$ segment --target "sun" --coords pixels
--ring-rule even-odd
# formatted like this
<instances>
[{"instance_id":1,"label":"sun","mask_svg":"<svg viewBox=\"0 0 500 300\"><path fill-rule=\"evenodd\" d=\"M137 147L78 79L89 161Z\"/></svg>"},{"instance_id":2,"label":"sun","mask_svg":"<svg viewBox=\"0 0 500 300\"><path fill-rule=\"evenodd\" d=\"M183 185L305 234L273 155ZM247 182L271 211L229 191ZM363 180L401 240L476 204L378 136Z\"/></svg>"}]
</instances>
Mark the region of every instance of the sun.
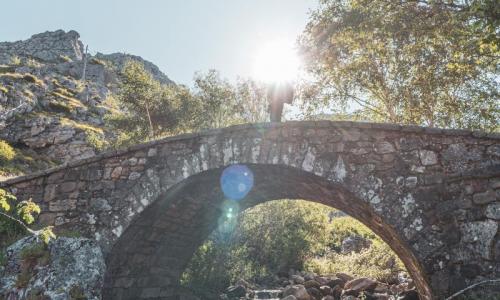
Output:
<instances>
[{"instance_id":1,"label":"sun","mask_svg":"<svg viewBox=\"0 0 500 300\"><path fill-rule=\"evenodd\" d=\"M267 82L281 82L292 81L297 78L300 66L300 60L295 50L286 43L281 41L273 41L262 45L255 53L253 64L253 75L255 79Z\"/></svg>"}]
</instances>

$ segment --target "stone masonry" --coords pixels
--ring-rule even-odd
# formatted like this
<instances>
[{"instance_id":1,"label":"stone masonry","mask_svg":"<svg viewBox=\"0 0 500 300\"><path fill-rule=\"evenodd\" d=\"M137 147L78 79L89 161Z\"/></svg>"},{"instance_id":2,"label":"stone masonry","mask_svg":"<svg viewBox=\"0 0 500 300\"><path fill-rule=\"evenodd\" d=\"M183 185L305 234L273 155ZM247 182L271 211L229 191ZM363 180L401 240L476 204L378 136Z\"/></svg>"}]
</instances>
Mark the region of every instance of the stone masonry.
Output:
<instances>
[{"instance_id":1,"label":"stone masonry","mask_svg":"<svg viewBox=\"0 0 500 300\"><path fill-rule=\"evenodd\" d=\"M35 174L0 183L22 200L32 197L43 208L39 223L54 225L57 232L76 231L97 241L106 255L107 271L103 293L106 299L177 299L179 277L196 249L216 226L225 201L218 184L223 167L236 163L245 164L254 172L255 183L251 192L240 203L242 209L270 200L286 198L311 200L338 208L363 222L389 244L406 265L423 299L440 299L472 283L500 276L500 137L496 134L478 132L368 123L318 121L244 125L163 139L73 162Z\"/></svg>"}]
</instances>

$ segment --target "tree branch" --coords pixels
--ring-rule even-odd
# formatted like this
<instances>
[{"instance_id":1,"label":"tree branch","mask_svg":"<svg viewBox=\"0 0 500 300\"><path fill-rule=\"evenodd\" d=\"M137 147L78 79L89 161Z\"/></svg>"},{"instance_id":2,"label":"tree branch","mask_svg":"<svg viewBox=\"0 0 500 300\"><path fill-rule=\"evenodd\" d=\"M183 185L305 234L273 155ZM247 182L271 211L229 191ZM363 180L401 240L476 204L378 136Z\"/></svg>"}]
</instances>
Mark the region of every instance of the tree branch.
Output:
<instances>
[{"instance_id":1,"label":"tree branch","mask_svg":"<svg viewBox=\"0 0 500 300\"><path fill-rule=\"evenodd\" d=\"M0 211L0 215L2 215L7 218L17 223L22 226L25 230L31 234L36 235L37 235L37 231L35 231L26 226L23 222L5 213Z\"/></svg>"},{"instance_id":2,"label":"tree branch","mask_svg":"<svg viewBox=\"0 0 500 300\"><path fill-rule=\"evenodd\" d=\"M453 299L469 290L470 290L480 285L484 284L500 282L500 279L494 279L490 280L486 280L476 283L465 288L455 293L449 297L444 300L449 300Z\"/></svg>"}]
</instances>

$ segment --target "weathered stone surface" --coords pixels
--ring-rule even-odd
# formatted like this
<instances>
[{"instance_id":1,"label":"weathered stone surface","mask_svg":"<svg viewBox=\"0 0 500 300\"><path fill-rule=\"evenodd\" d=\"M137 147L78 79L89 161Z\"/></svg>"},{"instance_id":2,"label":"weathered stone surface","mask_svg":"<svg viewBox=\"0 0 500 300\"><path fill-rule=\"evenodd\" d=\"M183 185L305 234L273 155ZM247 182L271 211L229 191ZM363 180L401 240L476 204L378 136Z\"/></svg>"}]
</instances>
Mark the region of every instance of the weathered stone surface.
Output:
<instances>
[{"instance_id":1,"label":"weathered stone surface","mask_svg":"<svg viewBox=\"0 0 500 300\"><path fill-rule=\"evenodd\" d=\"M500 203L495 203L488 205L486 209L486 217L492 219L496 220L500 220Z\"/></svg>"},{"instance_id":2,"label":"weathered stone surface","mask_svg":"<svg viewBox=\"0 0 500 300\"><path fill-rule=\"evenodd\" d=\"M488 190L488 191L482 193L478 193L474 195L473 194L473 199L474 203L479 204L484 204L492 202L496 200L496 193L493 191L492 190Z\"/></svg>"},{"instance_id":3,"label":"weathered stone surface","mask_svg":"<svg viewBox=\"0 0 500 300\"><path fill-rule=\"evenodd\" d=\"M283 294L284 297L291 296L289 295L293 296L298 300L310 300L311 298L306 289L303 285L292 285L284 289Z\"/></svg>"},{"instance_id":4,"label":"weathered stone surface","mask_svg":"<svg viewBox=\"0 0 500 300\"><path fill-rule=\"evenodd\" d=\"M222 211L224 195L219 188L221 171L230 164L245 164L254 174L254 187L240 203L242 209L273 199L306 199L335 207L362 221L382 238L389 242L408 268L423 299L442 298L458 288L457 282L472 283L483 278L498 278L498 229L497 212L500 157L483 149L500 143L498 138L468 134L448 134L446 130L430 133L420 128L358 124L349 122L292 122L279 124L245 125L154 141L125 150L106 153L45 172L11 180L0 185L12 191L22 200L32 197L46 207L43 221L57 223L57 230L80 231L84 236L94 238L109 257L105 295L127 295L128 299L140 298L144 288L156 288L155 282L169 278L160 291L174 297L175 291L171 285L177 281L192 252L206 237ZM455 278L455 269L466 264L487 265L472 279L473 272L467 272L467 277ZM127 281L131 286L127 288L121 286L125 278L134 279ZM149 274L150 267L166 270ZM66 192L59 192L64 183ZM152 278L143 282L138 278Z\"/></svg>"},{"instance_id":5,"label":"weathered stone surface","mask_svg":"<svg viewBox=\"0 0 500 300\"><path fill-rule=\"evenodd\" d=\"M497 232L498 227L498 223L492 220L488 220L486 221L481 221L465 223L460 226L460 230L462 235L462 244L458 251L459 251L458 256L463 258L465 260L474 258L479 256L488 259L492 259L491 246L494 241L494 238Z\"/></svg>"},{"instance_id":6,"label":"weathered stone surface","mask_svg":"<svg viewBox=\"0 0 500 300\"><path fill-rule=\"evenodd\" d=\"M10 246L7 250L7 261L4 269L0 271L0 298L5 299L26 299L22 296L30 295L37 299L50 299L61 300L72 299L69 293L78 293L87 299L101 299L101 290L104 278L105 268L104 258L99 247L94 241L80 238L59 238L51 242L47 248L47 261L37 260L36 267L27 273L30 278L24 288L16 288L16 281L21 272L22 259L21 254L23 250L39 244L33 236L22 239Z\"/></svg>"},{"instance_id":7,"label":"weathered stone surface","mask_svg":"<svg viewBox=\"0 0 500 300\"><path fill-rule=\"evenodd\" d=\"M372 279L368 278L358 278L347 282L344 286L345 291L346 290L351 290L356 292L357 293L364 291L373 291L376 287L378 283L378 282Z\"/></svg>"},{"instance_id":8,"label":"weathered stone surface","mask_svg":"<svg viewBox=\"0 0 500 300\"><path fill-rule=\"evenodd\" d=\"M367 248L371 245L371 241L357 235L353 235L346 238L342 241L341 248L341 252L345 254L347 254L353 252L359 252L363 249Z\"/></svg>"}]
</instances>

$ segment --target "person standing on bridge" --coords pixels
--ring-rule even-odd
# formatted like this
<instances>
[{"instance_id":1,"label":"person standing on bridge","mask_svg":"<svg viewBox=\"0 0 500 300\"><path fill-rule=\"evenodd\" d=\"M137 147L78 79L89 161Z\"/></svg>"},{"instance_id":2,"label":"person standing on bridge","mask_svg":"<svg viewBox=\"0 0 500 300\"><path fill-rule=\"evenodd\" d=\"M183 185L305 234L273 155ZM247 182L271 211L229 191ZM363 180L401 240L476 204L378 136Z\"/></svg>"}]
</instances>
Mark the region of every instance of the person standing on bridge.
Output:
<instances>
[{"instance_id":1,"label":"person standing on bridge","mask_svg":"<svg viewBox=\"0 0 500 300\"><path fill-rule=\"evenodd\" d=\"M288 83L274 83L269 86L267 92L267 98L269 102L270 122L281 122L281 120L283 109L285 103L290 104L292 103L294 95L294 90L292 84Z\"/></svg>"}]
</instances>

